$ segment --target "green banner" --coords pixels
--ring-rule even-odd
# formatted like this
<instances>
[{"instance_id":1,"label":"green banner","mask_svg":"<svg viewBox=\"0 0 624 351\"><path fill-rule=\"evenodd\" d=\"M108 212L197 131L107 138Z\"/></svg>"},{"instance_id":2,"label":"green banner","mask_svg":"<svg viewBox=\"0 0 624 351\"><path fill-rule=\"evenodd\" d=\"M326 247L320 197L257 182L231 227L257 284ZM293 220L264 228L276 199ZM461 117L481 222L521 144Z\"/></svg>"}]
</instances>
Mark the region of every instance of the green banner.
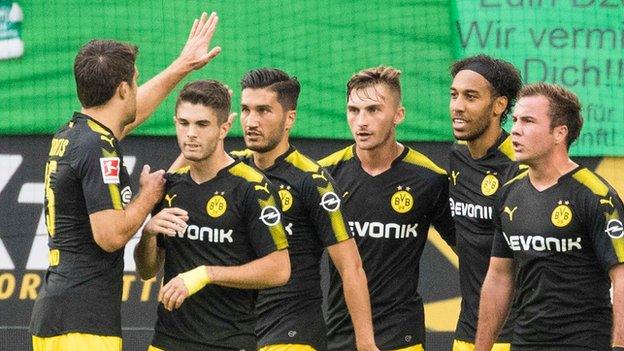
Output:
<instances>
[{"instance_id":1,"label":"green banner","mask_svg":"<svg viewBox=\"0 0 624 351\"><path fill-rule=\"evenodd\" d=\"M597 155L624 155L624 139L620 129L624 121L624 29L624 3L620 0L456 0L457 11L453 19L453 28L458 46L457 56L466 56L482 52L509 60L519 68L525 82L545 81L563 85L579 95L583 108L584 124L580 137L571 150L573 154L586 156Z\"/></svg>"},{"instance_id":2,"label":"green banner","mask_svg":"<svg viewBox=\"0 0 624 351\"><path fill-rule=\"evenodd\" d=\"M477 0L348 1L330 0L306 1L267 0L253 1L180 1L114 0L103 2L68 0L42 1L27 0L19 1L0 0L0 134L51 134L79 108L73 79L72 64L79 47L93 38L109 38L136 43L140 48L138 62L140 81L144 82L164 68L176 57L184 42L193 19L203 11L217 11L221 22L212 43L223 47L221 55L203 69L189 76L185 81L206 78L218 79L234 88L234 111L238 110L240 77L249 69L268 66L280 68L298 77L302 85L298 119L293 135L297 137L338 139L351 139L345 116L346 82L357 70L382 64L402 69L403 101L407 112L405 122L399 126L399 139L406 141L452 141L448 110L449 67L454 59L482 52L514 62L528 82L544 80L564 84L579 94L583 103L586 124L572 152L577 155L624 155L624 144L615 125L624 121L623 90L624 4L619 0ZM174 135L171 119L175 97L180 85L147 122L136 131L136 135ZM236 123L231 135L241 135L240 126Z\"/></svg>"},{"instance_id":3,"label":"green banner","mask_svg":"<svg viewBox=\"0 0 624 351\"><path fill-rule=\"evenodd\" d=\"M398 135L404 140L449 140L452 136L447 116L448 65L452 62L450 18L447 1L408 1L394 3L380 0L352 1L197 1L86 1L72 0L38 1L18 1L24 13L22 38L26 46L24 56L18 59L0 62L0 134L29 134L52 133L79 107L72 75L73 60L80 46L93 38L112 38L135 43L141 48L137 64L142 82L154 75L174 59L185 41L193 19L203 11L217 11L221 20L213 42L224 50L212 63L186 80L212 78L220 80L234 88L234 108L238 111L240 77L249 69L267 66L278 67L298 77L302 85L295 136L314 138L352 138L346 123L346 83L351 75L361 69L382 64L395 66L403 71L402 80L405 91L406 119ZM171 96L145 125L137 130L138 135L173 135L174 131L171 121L175 97ZM238 121L231 134L241 135Z\"/></svg>"}]
</instances>

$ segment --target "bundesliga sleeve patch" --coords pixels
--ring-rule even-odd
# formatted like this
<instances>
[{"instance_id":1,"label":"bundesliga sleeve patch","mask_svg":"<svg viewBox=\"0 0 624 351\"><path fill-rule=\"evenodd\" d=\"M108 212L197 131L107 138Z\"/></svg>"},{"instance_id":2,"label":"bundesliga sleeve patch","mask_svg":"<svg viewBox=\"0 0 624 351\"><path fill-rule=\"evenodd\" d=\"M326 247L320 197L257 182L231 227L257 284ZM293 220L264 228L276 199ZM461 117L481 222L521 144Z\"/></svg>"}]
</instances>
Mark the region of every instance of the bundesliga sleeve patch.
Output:
<instances>
[{"instance_id":1,"label":"bundesliga sleeve patch","mask_svg":"<svg viewBox=\"0 0 624 351\"><path fill-rule=\"evenodd\" d=\"M103 178L103 182L106 184L119 184L120 182L119 173L120 175L120 158L116 157L105 157L100 159L101 170Z\"/></svg>"}]
</instances>

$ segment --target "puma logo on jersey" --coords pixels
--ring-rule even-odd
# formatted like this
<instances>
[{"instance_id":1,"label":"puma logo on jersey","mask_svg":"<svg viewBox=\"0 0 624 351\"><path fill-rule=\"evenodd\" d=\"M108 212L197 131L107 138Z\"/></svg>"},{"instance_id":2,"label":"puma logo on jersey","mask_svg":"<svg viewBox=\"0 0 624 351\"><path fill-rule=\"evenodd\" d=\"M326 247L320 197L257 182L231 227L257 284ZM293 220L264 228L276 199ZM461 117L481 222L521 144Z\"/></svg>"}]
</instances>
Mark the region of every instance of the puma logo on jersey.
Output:
<instances>
[{"instance_id":1,"label":"puma logo on jersey","mask_svg":"<svg viewBox=\"0 0 624 351\"><path fill-rule=\"evenodd\" d=\"M113 137L110 137L110 138L103 135L102 136L101 134L100 139L107 142L112 146L110 147L114 148L114 146L113 141L114 141Z\"/></svg>"},{"instance_id":2,"label":"puma logo on jersey","mask_svg":"<svg viewBox=\"0 0 624 351\"><path fill-rule=\"evenodd\" d=\"M451 172L451 176L453 184L453 185L457 185L457 179L460 173L459 171L453 171Z\"/></svg>"},{"instance_id":3,"label":"puma logo on jersey","mask_svg":"<svg viewBox=\"0 0 624 351\"><path fill-rule=\"evenodd\" d=\"M513 215L515 211L516 211L518 207L516 206L511 209L507 206L505 206L504 209L504 213L508 214L510 222L511 221L513 221Z\"/></svg>"},{"instance_id":4,"label":"puma logo on jersey","mask_svg":"<svg viewBox=\"0 0 624 351\"><path fill-rule=\"evenodd\" d=\"M614 205L612 201L613 200L612 197L607 198L609 199L600 199L600 204L603 205L607 204L611 206L612 207L614 207Z\"/></svg>"},{"instance_id":5,"label":"puma logo on jersey","mask_svg":"<svg viewBox=\"0 0 624 351\"><path fill-rule=\"evenodd\" d=\"M319 174L312 174L312 178L315 179L324 179L322 180L327 181L327 179L324 174L322 170L321 171Z\"/></svg>"},{"instance_id":6,"label":"puma logo on jersey","mask_svg":"<svg viewBox=\"0 0 624 351\"><path fill-rule=\"evenodd\" d=\"M265 182L263 186L259 185L256 185L254 186L254 190L258 191L259 190L265 191L267 194L271 194L270 193L268 189L268 183Z\"/></svg>"},{"instance_id":7,"label":"puma logo on jersey","mask_svg":"<svg viewBox=\"0 0 624 351\"><path fill-rule=\"evenodd\" d=\"M172 203L173 199L177 196L177 194L171 195L170 194L166 194L164 200L167 201L168 205L168 207L172 207Z\"/></svg>"}]
</instances>

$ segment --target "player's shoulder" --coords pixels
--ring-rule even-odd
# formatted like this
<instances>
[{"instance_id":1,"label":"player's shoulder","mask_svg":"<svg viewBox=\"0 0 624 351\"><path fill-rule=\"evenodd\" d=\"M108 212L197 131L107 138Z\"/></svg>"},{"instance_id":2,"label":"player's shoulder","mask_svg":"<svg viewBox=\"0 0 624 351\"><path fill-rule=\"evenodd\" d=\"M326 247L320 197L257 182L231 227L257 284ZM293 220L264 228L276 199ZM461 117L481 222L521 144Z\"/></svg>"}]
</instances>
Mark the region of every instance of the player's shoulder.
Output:
<instances>
[{"instance_id":1,"label":"player's shoulder","mask_svg":"<svg viewBox=\"0 0 624 351\"><path fill-rule=\"evenodd\" d=\"M350 145L327 156L318 161L319 165L326 168L332 168L338 166L343 163L352 159L353 159L354 155L353 149L353 145Z\"/></svg>"},{"instance_id":2,"label":"player's shoulder","mask_svg":"<svg viewBox=\"0 0 624 351\"><path fill-rule=\"evenodd\" d=\"M515 186L519 184L522 180L527 179L527 177L529 172L528 168L521 168L518 174L503 184L503 188L510 188Z\"/></svg>"},{"instance_id":3,"label":"player's shoulder","mask_svg":"<svg viewBox=\"0 0 624 351\"><path fill-rule=\"evenodd\" d=\"M611 189L609 185L604 179L594 172L584 167L580 167L572 172L571 177L575 182L574 184L579 186L580 190L587 194L592 194L598 197L602 198L606 197L609 193Z\"/></svg>"},{"instance_id":4,"label":"player's shoulder","mask_svg":"<svg viewBox=\"0 0 624 351\"><path fill-rule=\"evenodd\" d=\"M511 135L507 134L506 135L502 141L497 147L497 151L501 157L502 157L509 161L516 161L515 153L513 149L512 138L511 140Z\"/></svg>"},{"instance_id":5,"label":"player's shoulder","mask_svg":"<svg viewBox=\"0 0 624 351\"><path fill-rule=\"evenodd\" d=\"M255 184L264 182L266 178L265 178L264 174L259 171L253 167L245 163L240 160L238 160L228 169L228 173L235 178L249 184Z\"/></svg>"},{"instance_id":6,"label":"player's shoulder","mask_svg":"<svg viewBox=\"0 0 624 351\"><path fill-rule=\"evenodd\" d=\"M185 178L186 177L187 177L190 171L190 166L186 166L178 169L168 171L166 175L167 183L168 187L173 185L179 182Z\"/></svg>"},{"instance_id":7,"label":"player's shoulder","mask_svg":"<svg viewBox=\"0 0 624 351\"><path fill-rule=\"evenodd\" d=\"M407 151L405 155L402 160L402 163L406 164L410 167L427 174L437 175L447 177L447 172L441 167L428 157L422 153L410 147L406 147Z\"/></svg>"},{"instance_id":8,"label":"player's shoulder","mask_svg":"<svg viewBox=\"0 0 624 351\"><path fill-rule=\"evenodd\" d=\"M296 169L302 172L309 173L317 173L321 167L318 162L315 161L311 158L295 149L286 156L284 160L291 165Z\"/></svg>"},{"instance_id":9,"label":"player's shoulder","mask_svg":"<svg viewBox=\"0 0 624 351\"><path fill-rule=\"evenodd\" d=\"M246 149L242 150L235 150L230 152L230 155L236 159L242 160L244 161L253 159L253 151L249 149Z\"/></svg>"}]
</instances>

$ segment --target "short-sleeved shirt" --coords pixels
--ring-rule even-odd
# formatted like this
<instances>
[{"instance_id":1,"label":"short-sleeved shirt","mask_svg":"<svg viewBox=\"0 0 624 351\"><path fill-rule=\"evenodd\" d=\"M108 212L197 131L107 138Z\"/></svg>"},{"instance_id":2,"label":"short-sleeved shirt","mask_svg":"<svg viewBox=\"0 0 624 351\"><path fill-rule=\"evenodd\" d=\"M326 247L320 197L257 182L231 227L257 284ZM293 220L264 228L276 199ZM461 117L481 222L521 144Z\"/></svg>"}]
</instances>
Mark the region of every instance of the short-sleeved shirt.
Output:
<instances>
[{"instance_id":1,"label":"short-sleeved shirt","mask_svg":"<svg viewBox=\"0 0 624 351\"><path fill-rule=\"evenodd\" d=\"M374 177L364 171L355 151L355 146L349 146L318 162L327 169L337 182L341 190L348 226L357 243L367 277L372 309L376 344L381 349L396 349L425 343L424 311L422 299L418 292L419 263L431 223L451 246L455 244L454 226L450 213L448 198L448 178L446 172L424 155L408 147L393 161L390 169ZM335 267L330 264L330 286L328 296L328 343L331 350L355 350L355 344L353 327L344 298L341 279Z\"/></svg>"},{"instance_id":2,"label":"short-sleeved shirt","mask_svg":"<svg viewBox=\"0 0 624 351\"><path fill-rule=\"evenodd\" d=\"M586 168L580 166L561 177L556 184L540 192L531 183L527 172L522 173L503 187L496 210L496 229L492 252L492 257L513 258L516 265L516 282L518 311L512 343L513 350L611 350L612 312L609 293L610 285L609 271L614 265L624 262L624 236L621 217L624 211L621 200L607 182Z\"/></svg>"},{"instance_id":3,"label":"short-sleeved shirt","mask_svg":"<svg viewBox=\"0 0 624 351\"><path fill-rule=\"evenodd\" d=\"M292 268L290 281L284 286L260 291L257 307L259 318L256 330L259 337L258 347L274 344L300 344L309 345L320 351L326 350L326 328L322 310L322 295L319 270L321 255L325 247L350 239L341 209L341 202L333 178L314 161L297 151L293 146L287 151L276 159L274 165L262 171L271 181L279 191L284 224L288 235L290 260ZM247 164L254 165L252 152L235 152Z\"/></svg>"},{"instance_id":4,"label":"short-sleeved shirt","mask_svg":"<svg viewBox=\"0 0 624 351\"><path fill-rule=\"evenodd\" d=\"M459 272L462 300L461 309L455 334L455 339L474 343L477 329L480 291L488 269L494 231L493 216L496 196L504 184L518 174L520 169L515 160L510 135L503 131L495 143L482 158L473 159L466 144L457 143L453 146L450 156L450 206L455 224L457 239L456 251L459 258ZM508 343L511 339L515 310L512 310L497 341Z\"/></svg>"},{"instance_id":5,"label":"short-sleeved shirt","mask_svg":"<svg viewBox=\"0 0 624 351\"><path fill-rule=\"evenodd\" d=\"M75 113L70 121L55 134L52 140L45 172L45 205L46 223L49 236L50 262L43 285L33 308L30 330L33 335L47 337L73 332L112 336L121 336L121 305L123 262L123 248L113 252L107 252L98 246L94 239L88 215L104 210L122 210L132 197L129 179L117 140L109 129L87 115Z\"/></svg>"},{"instance_id":6,"label":"short-sleeved shirt","mask_svg":"<svg viewBox=\"0 0 624 351\"><path fill-rule=\"evenodd\" d=\"M158 245L165 251L164 272L164 284L181 273L202 265L239 266L288 247L279 209L270 183L261 173L237 160L219 171L214 178L199 184L191 178L189 167L182 168L175 173L168 174L164 199L156 209L175 207L187 210L189 218L187 229L173 237L158 235ZM167 350L243 350L248 351L256 349L256 337L254 333L256 318L254 313L257 291L231 288L217 285L208 285L186 299L179 309L167 311L162 304L158 304L158 316L152 345Z\"/></svg>"}]
</instances>

